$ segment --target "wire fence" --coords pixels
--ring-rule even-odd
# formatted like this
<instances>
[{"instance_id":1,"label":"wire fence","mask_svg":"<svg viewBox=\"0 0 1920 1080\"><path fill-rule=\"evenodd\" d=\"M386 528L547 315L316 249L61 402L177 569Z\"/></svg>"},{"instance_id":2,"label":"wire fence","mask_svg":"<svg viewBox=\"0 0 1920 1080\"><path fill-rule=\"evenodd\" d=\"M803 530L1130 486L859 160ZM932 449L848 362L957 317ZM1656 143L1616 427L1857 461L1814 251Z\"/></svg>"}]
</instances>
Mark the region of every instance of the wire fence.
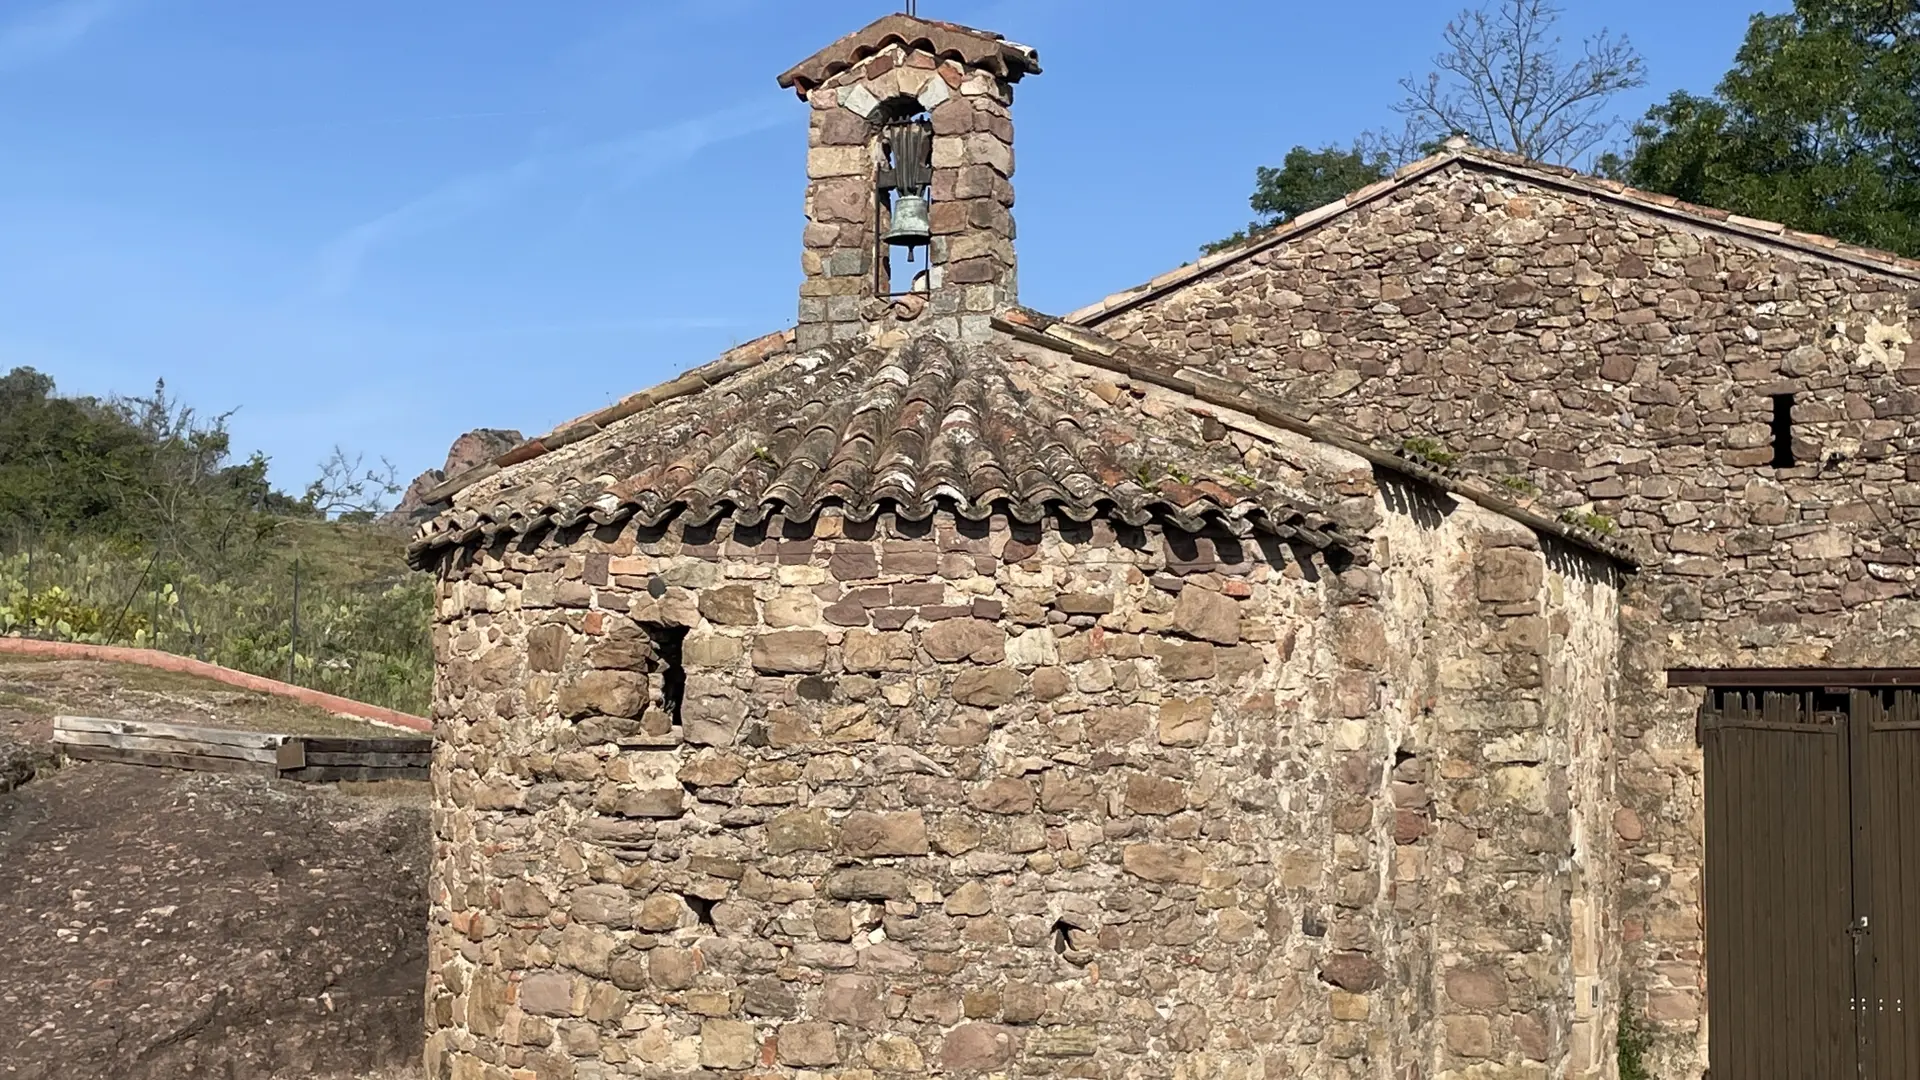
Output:
<instances>
[{"instance_id":1,"label":"wire fence","mask_svg":"<svg viewBox=\"0 0 1920 1080\"><path fill-rule=\"evenodd\" d=\"M245 569L216 572L190 565L161 549L94 540L60 539L16 531L0 534L0 635L159 649L406 712L424 714L429 704L432 674L430 639L432 588L425 576L404 573L341 578L338 568L295 557L262 559Z\"/></svg>"}]
</instances>

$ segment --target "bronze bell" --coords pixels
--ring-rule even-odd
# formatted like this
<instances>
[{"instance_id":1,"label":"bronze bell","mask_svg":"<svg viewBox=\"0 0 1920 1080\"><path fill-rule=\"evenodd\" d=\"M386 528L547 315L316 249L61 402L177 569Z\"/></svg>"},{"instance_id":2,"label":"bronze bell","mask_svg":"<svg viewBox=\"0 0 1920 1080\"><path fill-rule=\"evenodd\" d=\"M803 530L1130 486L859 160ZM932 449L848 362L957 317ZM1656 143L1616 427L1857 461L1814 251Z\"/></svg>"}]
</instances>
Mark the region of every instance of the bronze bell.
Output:
<instances>
[{"instance_id":1,"label":"bronze bell","mask_svg":"<svg viewBox=\"0 0 1920 1080\"><path fill-rule=\"evenodd\" d=\"M931 238L930 206L926 198L917 194L902 194L895 201L892 213L891 226L884 239L888 245L911 248L928 246Z\"/></svg>"}]
</instances>

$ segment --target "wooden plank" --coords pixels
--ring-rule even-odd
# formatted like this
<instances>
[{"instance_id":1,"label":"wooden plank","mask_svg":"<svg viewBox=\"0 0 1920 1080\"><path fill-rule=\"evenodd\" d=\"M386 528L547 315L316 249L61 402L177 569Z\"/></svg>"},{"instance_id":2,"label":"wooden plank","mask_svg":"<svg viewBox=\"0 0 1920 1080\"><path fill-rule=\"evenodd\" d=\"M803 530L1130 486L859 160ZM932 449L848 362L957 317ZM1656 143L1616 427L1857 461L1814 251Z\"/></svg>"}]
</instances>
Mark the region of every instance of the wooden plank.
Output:
<instances>
[{"instance_id":1,"label":"wooden plank","mask_svg":"<svg viewBox=\"0 0 1920 1080\"><path fill-rule=\"evenodd\" d=\"M278 771L273 765L233 758L173 753L160 753L105 746L73 746L68 751L69 756L84 760L224 773L273 776Z\"/></svg>"},{"instance_id":2,"label":"wooden plank","mask_svg":"<svg viewBox=\"0 0 1920 1080\"><path fill-rule=\"evenodd\" d=\"M383 737L369 738L303 737L309 752L345 754L364 753L431 753L434 741L429 737Z\"/></svg>"},{"instance_id":3,"label":"wooden plank","mask_svg":"<svg viewBox=\"0 0 1920 1080\"><path fill-rule=\"evenodd\" d=\"M431 754L411 753L332 753L309 749L305 756L305 764L328 766L358 766L388 768L428 768L431 764Z\"/></svg>"},{"instance_id":4,"label":"wooden plank","mask_svg":"<svg viewBox=\"0 0 1920 1080\"><path fill-rule=\"evenodd\" d=\"M326 766L310 765L302 769L294 770L280 774L282 778L302 782L339 782L343 781L376 782L396 780L427 781L430 777L427 768L384 768L353 766Z\"/></svg>"},{"instance_id":5,"label":"wooden plank","mask_svg":"<svg viewBox=\"0 0 1920 1080\"><path fill-rule=\"evenodd\" d=\"M169 738L150 737L142 735L68 731L55 731L54 743L72 748L109 748L133 751L240 760L275 765L277 748L258 749Z\"/></svg>"},{"instance_id":6,"label":"wooden plank","mask_svg":"<svg viewBox=\"0 0 1920 1080\"><path fill-rule=\"evenodd\" d=\"M68 731L170 738L193 742L258 749L271 749L281 744L288 737L282 734L245 731L198 726L73 716L55 716L55 732Z\"/></svg>"},{"instance_id":7,"label":"wooden plank","mask_svg":"<svg viewBox=\"0 0 1920 1080\"><path fill-rule=\"evenodd\" d=\"M281 771L302 768L308 764L305 741L295 738L290 738L277 749L275 764Z\"/></svg>"}]
</instances>

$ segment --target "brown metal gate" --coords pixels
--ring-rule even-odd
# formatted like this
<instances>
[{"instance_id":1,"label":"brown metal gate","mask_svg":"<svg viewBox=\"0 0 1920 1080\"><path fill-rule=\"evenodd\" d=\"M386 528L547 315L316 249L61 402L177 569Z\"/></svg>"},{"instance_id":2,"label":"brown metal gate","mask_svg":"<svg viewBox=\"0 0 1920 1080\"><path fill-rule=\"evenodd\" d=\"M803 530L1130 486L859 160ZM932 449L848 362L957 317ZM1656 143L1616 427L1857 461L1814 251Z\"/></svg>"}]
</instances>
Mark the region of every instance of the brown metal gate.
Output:
<instances>
[{"instance_id":1,"label":"brown metal gate","mask_svg":"<svg viewBox=\"0 0 1920 1080\"><path fill-rule=\"evenodd\" d=\"M1706 767L1706 894L1711 1066L1714 1080L1915 1080L1920 1070L1920 918L1920 860L1920 693L1913 690L1715 690L1710 690L1700 720Z\"/></svg>"}]
</instances>

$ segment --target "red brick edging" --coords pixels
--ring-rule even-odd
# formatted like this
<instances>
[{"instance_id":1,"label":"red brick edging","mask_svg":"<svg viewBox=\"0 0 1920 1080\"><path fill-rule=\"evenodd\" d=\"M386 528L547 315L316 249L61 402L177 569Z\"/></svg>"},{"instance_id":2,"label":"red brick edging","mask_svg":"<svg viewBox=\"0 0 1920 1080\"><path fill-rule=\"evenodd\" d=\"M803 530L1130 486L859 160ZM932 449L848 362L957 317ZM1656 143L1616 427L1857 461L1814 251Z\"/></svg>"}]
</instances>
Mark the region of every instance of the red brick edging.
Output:
<instances>
[{"instance_id":1,"label":"red brick edging","mask_svg":"<svg viewBox=\"0 0 1920 1080\"><path fill-rule=\"evenodd\" d=\"M427 719L212 664L183 656L148 649L50 641L0 636L0 654L127 663L205 678L239 688L287 698L349 717L431 733L433 724Z\"/></svg>"}]
</instances>

